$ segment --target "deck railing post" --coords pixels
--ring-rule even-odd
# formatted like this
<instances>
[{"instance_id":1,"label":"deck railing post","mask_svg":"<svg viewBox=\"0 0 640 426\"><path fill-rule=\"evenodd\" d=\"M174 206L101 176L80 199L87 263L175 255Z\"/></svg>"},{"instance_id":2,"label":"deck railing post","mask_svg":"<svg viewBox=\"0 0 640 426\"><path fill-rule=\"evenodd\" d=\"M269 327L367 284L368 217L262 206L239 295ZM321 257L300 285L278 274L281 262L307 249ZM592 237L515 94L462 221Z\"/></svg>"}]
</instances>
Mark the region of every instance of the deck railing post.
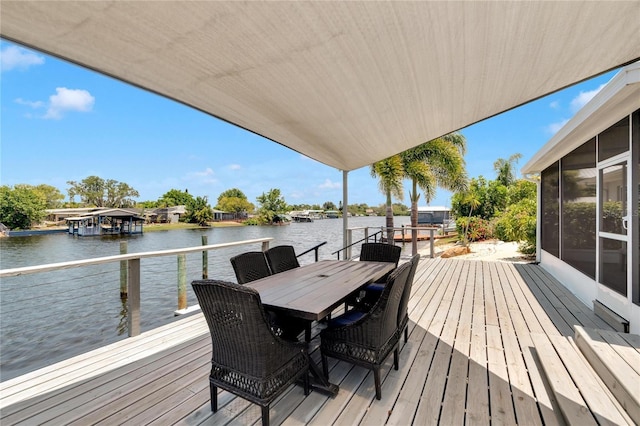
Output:
<instances>
[{"instance_id":1,"label":"deck railing post","mask_svg":"<svg viewBox=\"0 0 640 426\"><path fill-rule=\"evenodd\" d=\"M270 242L266 241L262 243L262 251L265 252L269 249L269 243Z\"/></svg>"},{"instance_id":2,"label":"deck railing post","mask_svg":"<svg viewBox=\"0 0 640 426\"><path fill-rule=\"evenodd\" d=\"M187 280L186 267L186 254L180 254L176 257L178 257L178 310L182 310L187 308L187 303L186 284Z\"/></svg>"},{"instance_id":3,"label":"deck railing post","mask_svg":"<svg viewBox=\"0 0 640 426\"><path fill-rule=\"evenodd\" d=\"M121 299L127 299L128 270L128 261L124 260L120 262L120 295ZM127 246L127 241L120 241L120 254L127 254L128 249Z\"/></svg>"},{"instance_id":4,"label":"deck railing post","mask_svg":"<svg viewBox=\"0 0 640 426\"><path fill-rule=\"evenodd\" d=\"M434 258L434 228L430 228L429 231L430 250L430 258Z\"/></svg>"},{"instance_id":5,"label":"deck railing post","mask_svg":"<svg viewBox=\"0 0 640 426\"><path fill-rule=\"evenodd\" d=\"M128 331L129 337L140 335L140 258L128 260L128 296L127 300L128 306Z\"/></svg>"},{"instance_id":6,"label":"deck railing post","mask_svg":"<svg viewBox=\"0 0 640 426\"><path fill-rule=\"evenodd\" d=\"M345 254L345 260L350 260L351 258L351 250L352 238L352 234L353 230L351 229L349 229L347 233L347 248Z\"/></svg>"},{"instance_id":7,"label":"deck railing post","mask_svg":"<svg viewBox=\"0 0 640 426\"><path fill-rule=\"evenodd\" d=\"M202 279L208 279L208 251L204 250L202 253ZM202 243L203 247L208 245L208 240L207 236L202 236Z\"/></svg>"}]
</instances>

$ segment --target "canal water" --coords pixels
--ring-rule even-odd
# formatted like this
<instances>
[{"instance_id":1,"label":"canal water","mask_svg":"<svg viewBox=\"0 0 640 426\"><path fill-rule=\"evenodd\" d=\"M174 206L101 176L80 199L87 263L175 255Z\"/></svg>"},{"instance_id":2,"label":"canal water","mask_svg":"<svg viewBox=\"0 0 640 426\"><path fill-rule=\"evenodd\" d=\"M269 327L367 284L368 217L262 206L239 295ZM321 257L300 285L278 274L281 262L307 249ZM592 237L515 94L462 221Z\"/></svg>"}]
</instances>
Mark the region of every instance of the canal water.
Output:
<instances>
[{"instance_id":1,"label":"canal water","mask_svg":"<svg viewBox=\"0 0 640 426\"><path fill-rule=\"evenodd\" d=\"M0 382L41 367L127 337L127 319L126 304L120 297L120 264L115 263L15 277L3 278L0 283ZM129 253L143 252L196 246L201 245L203 235L212 244L271 237L270 246L285 244L294 245L297 254L325 241L319 252L319 259L337 259L335 252L342 248L342 220L328 219L305 223L292 223L286 226L251 226L148 232L140 236L120 237L80 237L63 234L0 238L1 268L5 269L115 255L120 254L120 241L127 241ZM176 320L174 312L177 308L177 256L141 259L141 328L143 332ZM228 258L245 251L261 249L260 244L209 251L209 278L235 281L235 276ZM202 254L187 255L187 283L202 277ZM385 217L357 217L349 219L349 227L375 227L370 234L384 226ZM394 226L409 225L409 217L394 217ZM298 259L302 265L315 261L313 252ZM191 288L187 285L189 306L197 303ZM364 237L364 230L353 232L354 242ZM411 248L409 243L402 249L409 253ZM359 254L355 245L353 255Z\"/></svg>"}]
</instances>

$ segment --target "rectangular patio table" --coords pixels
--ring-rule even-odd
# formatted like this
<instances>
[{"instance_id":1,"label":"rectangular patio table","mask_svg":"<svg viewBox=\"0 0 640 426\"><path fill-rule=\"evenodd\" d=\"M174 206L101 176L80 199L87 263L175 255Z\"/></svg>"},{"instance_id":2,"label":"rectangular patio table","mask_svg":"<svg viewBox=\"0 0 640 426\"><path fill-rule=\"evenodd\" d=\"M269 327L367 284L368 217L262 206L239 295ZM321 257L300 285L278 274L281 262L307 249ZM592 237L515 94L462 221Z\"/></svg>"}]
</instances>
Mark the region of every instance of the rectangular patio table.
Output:
<instances>
[{"instance_id":1,"label":"rectangular patio table","mask_svg":"<svg viewBox=\"0 0 640 426\"><path fill-rule=\"evenodd\" d=\"M259 292L262 303L268 308L277 310L293 317L304 319L310 321L319 321L328 316L331 312L345 301L347 297L380 278L395 268L394 263L363 261L325 260L276 274L244 284L255 289ZM338 386L327 381L318 365L310 359L311 371L315 379L313 387L334 396L338 393Z\"/></svg>"},{"instance_id":2,"label":"rectangular patio table","mask_svg":"<svg viewBox=\"0 0 640 426\"><path fill-rule=\"evenodd\" d=\"M263 305L273 309L280 310L293 317L318 321L326 317L350 295L366 285L375 281L396 267L393 263L365 261L324 260L276 274L244 284L255 289L259 292Z\"/></svg>"}]
</instances>

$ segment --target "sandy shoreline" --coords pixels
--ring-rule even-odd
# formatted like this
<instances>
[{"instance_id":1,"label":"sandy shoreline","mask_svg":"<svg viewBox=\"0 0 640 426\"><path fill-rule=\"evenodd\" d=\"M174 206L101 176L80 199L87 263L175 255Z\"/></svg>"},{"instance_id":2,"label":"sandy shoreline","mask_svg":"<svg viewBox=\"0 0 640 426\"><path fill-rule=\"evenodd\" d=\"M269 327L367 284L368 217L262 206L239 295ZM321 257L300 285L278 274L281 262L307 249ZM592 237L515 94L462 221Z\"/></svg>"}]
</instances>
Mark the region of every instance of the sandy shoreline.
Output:
<instances>
[{"instance_id":1,"label":"sandy shoreline","mask_svg":"<svg viewBox=\"0 0 640 426\"><path fill-rule=\"evenodd\" d=\"M519 252L517 242L505 242L498 240L486 240L488 241L474 242L470 244L471 252L467 254L453 257L453 258L458 259L490 260L514 263L532 263L536 258L532 256L526 256ZM451 243L449 244L435 245L435 257L441 256L444 251L456 245ZM429 256L429 246L418 251L424 256Z\"/></svg>"}]
</instances>

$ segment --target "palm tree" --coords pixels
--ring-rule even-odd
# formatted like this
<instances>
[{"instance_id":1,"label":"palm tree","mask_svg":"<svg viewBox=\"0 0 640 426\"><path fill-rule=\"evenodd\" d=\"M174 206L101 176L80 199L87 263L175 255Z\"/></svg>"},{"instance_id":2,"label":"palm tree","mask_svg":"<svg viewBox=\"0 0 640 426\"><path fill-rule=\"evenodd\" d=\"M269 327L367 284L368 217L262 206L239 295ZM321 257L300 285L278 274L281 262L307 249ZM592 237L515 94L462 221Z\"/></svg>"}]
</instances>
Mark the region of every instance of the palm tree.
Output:
<instances>
[{"instance_id":1,"label":"palm tree","mask_svg":"<svg viewBox=\"0 0 640 426\"><path fill-rule=\"evenodd\" d=\"M379 178L379 188L386 197L386 232L388 241L393 241L393 229L394 225L393 220L392 196L399 200L403 199L403 185L404 171L400 155L396 155L372 164L371 166L371 176L375 178Z\"/></svg>"},{"instance_id":2,"label":"palm tree","mask_svg":"<svg viewBox=\"0 0 640 426\"><path fill-rule=\"evenodd\" d=\"M466 151L466 140L463 135L454 132L422 144L399 154L401 158L405 177L411 180L412 186L410 193L411 207L412 245L412 254L417 253L417 238L418 212L418 203L420 196L418 192L418 187L424 192L427 205L434 198L437 186L452 191L464 190L467 186L467 176L463 157Z\"/></svg>"},{"instance_id":3,"label":"palm tree","mask_svg":"<svg viewBox=\"0 0 640 426\"><path fill-rule=\"evenodd\" d=\"M507 159L500 158L494 162L494 170L498 173L497 180L505 186L510 186L516 179L514 169L515 169L515 165L522 156L520 153L517 153L512 155Z\"/></svg>"}]
</instances>

